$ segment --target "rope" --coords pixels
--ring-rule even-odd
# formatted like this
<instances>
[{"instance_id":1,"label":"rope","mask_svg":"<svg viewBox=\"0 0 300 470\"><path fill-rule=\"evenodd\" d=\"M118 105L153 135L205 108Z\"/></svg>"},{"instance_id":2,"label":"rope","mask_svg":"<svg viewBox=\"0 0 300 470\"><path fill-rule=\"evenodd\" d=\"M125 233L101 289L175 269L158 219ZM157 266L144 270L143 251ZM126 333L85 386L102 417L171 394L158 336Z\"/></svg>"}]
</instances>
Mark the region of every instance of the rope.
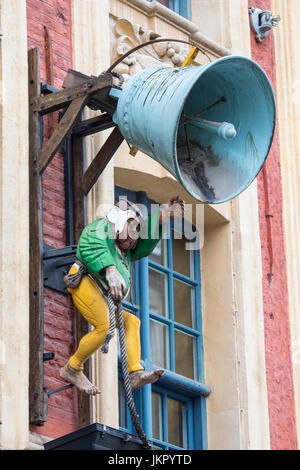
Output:
<instances>
[{"instance_id":1,"label":"rope","mask_svg":"<svg viewBox=\"0 0 300 470\"><path fill-rule=\"evenodd\" d=\"M121 357L122 374L123 374L125 392L127 403L133 424L139 437L143 443L145 449L152 450L151 444L147 439L145 434L141 426L138 414L137 414L133 398L132 390L130 384L128 368L127 356L125 338L125 334L123 318L123 311L122 304L120 301L117 306L119 337ZM108 344L113 334L115 327L115 303L111 296L110 292L108 292L108 298L109 314L110 324L105 343L101 348L102 352L107 353L108 351Z\"/></svg>"},{"instance_id":2,"label":"rope","mask_svg":"<svg viewBox=\"0 0 300 470\"><path fill-rule=\"evenodd\" d=\"M105 341L105 342L101 348L102 353L108 353L108 345L114 333L115 327L116 327L115 322L115 305L114 301L111 296L109 292L108 294L108 298L109 314L109 327Z\"/></svg>"}]
</instances>

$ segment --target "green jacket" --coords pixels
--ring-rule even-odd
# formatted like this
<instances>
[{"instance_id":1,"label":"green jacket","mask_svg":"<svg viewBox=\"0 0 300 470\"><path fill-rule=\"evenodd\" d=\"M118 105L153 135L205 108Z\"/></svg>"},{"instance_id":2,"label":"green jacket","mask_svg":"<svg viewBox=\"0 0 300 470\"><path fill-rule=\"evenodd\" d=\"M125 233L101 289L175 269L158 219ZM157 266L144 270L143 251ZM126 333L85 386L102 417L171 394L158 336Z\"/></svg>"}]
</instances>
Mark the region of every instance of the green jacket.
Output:
<instances>
[{"instance_id":1,"label":"green jacket","mask_svg":"<svg viewBox=\"0 0 300 470\"><path fill-rule=\"evenodd\" d=\"M92 273L101 280L108 286L104 273L102 272L103 268L114 264L124 279L128 293L130 286L131 276L130 267L132 262L149 255L163 236L163 228L158 219L159 210L157 209L147 218L144 231L138 240L137 244L133 250L128 250L127 255L123 257L115 245L113 235L109 221L104 217L94 221L85 227L80 237L76 253L77 259L83 263L88 269Z\"/></svg>"}]
</instances>

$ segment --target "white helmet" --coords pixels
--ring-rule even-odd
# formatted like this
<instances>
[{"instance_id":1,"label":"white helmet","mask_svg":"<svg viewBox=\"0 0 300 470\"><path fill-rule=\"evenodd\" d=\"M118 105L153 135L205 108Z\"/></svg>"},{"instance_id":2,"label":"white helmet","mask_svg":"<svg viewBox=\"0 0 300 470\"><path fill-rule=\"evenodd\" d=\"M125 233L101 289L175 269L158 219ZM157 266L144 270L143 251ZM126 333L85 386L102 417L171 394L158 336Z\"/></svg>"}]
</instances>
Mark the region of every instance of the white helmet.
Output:
<instances>
[{"instance_id":1,"label":"white helmet","mask_svg":"<svg viewBox=\"0 0 300 470\"><path fill-rule=\"evenodd\" d=\"M114 225L116 233L119 232L120 234L123 230L125 223L130 219L134 219L138 221L140 225L140 232L144 228L145 224L144 218L140 210L137 205L126 199L122 198L110 209L106 216L109 221Z\"/></svg>"}]
</instances>

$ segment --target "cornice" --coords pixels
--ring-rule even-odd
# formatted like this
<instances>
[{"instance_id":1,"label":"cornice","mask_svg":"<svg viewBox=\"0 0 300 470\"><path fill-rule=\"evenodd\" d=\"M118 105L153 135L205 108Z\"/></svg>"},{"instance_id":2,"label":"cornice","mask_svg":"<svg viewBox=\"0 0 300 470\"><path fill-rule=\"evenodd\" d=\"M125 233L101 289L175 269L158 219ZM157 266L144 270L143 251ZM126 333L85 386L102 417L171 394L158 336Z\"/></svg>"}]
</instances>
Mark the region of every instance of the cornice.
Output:
<instances>
[{"instance_id":1,"label":"cornice","mask_svg":"<svg viewBox=\"0 0 300 470\"><path fill-rule=\"evenodd\" d=\"M198 25L190 21L156 1L152 2L145 0L118 0L123 3L131 6L146 14L150 17L157 16L172 24L188 35L190 40L200 45L214 55L221 57L231 55L231 51L208 37L201 32Z\"/></svg>"}]
</instances>

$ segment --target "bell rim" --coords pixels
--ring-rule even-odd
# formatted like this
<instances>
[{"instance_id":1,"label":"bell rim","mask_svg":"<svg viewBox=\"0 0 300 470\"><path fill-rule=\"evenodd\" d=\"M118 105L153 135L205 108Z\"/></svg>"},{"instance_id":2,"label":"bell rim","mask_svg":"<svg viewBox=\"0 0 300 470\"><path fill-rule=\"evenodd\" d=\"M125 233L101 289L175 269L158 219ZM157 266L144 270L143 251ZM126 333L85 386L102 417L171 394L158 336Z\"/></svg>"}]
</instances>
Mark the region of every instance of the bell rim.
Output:
<instances>
[{"instance_id":1,"label":"bell rim","mask_svg":"<svg viewBox=\"0 0 300 470\"><path fill-rule=\"evenodd\" d=\"M176 175L184 189L195 199L204 204L211 204L215 205L224 203L234 199L237 197L249 187L257 177L263 167L270 152L274 137L276 126L276 119L277 115L275 95L272 84L267 74L259 64L252 59L244 56L230 55L216 60L210 63L201 65L202 66L195 66L201 68L201 74L199 69L199 75L195 75L194 79L189 89L184 98L182 106L178 115L178 119L175 134L173 154L173 159L176 171ZM181 171L178 163L177 150L177 144L178 126L183 109L190 92L193 87L202 74L210 69L210 68L228 60L240 60L250 65L251 64L261 73L269 87L271 97L273 106L273 125L270 137L268 149L259 169L253 177L250 182L248 182L235 193L221 200L209 201L202 199L192 190L187 188L187 186L181 174ZM194 64L188 67L195 67Z\"/></svg>"}]
</instances>

